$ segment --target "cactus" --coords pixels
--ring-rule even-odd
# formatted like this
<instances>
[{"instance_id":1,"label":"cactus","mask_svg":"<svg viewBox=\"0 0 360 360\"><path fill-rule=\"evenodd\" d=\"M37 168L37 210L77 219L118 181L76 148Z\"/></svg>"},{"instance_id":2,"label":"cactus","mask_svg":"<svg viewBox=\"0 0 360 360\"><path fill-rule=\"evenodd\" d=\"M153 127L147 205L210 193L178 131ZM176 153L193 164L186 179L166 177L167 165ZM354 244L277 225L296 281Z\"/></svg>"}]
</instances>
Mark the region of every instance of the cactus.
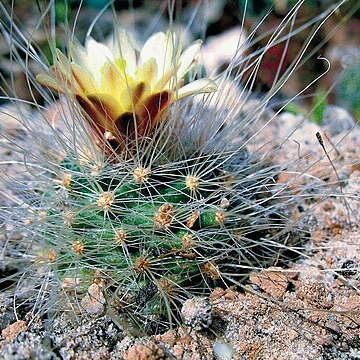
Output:
<instances>
[{"instance_id":1,"label":"cactus","mask_svg":"<svg viewBox=\"0 0 360 360\"><path fill-rule=\"evenodd\" d=\"M220 100L210 105L211 94L197 101L187 96L215 91L217 86L211 79L201 79L185 84L183 80L192 66L194 54L201 46L197 41L186 50L186 56L181 57L172 33L154 35L153 39L164 41L165 57L154 71L154 60L158 54L149 59L141 52L140 59L131 53L128 36L120 30L120 43L132 59L116 59L104 54L104 63L95 75L80 66L87 61L74 62L93 48L109 51L91 39L84 48L70 50L70 58L58 51L49 73L37 75L38 82L64 95L69 109L59 109L62 123L57 128L45 117L41 119L45 134L39 135L38 123L25 120L30 138L31 149L23 163L29 176L22 180L26 190L19 205L3 211L2 217L24 233L21 241L15 240L18 256L26 258L29 266L22 275L31 279L32 288L25 301L31 304L33 314L54 311L69 311L77 316L96 313L86 305L84 299L98 300L100 311L106 311L124 324L131 320L147 332L157 332L179 320L181 303L195 295L208 295L215 286L240 286L249 271L267 266L281 259L286 260L293 245L305 239L307 232L300 221L292 222L291 214L303 198L313 198L312 194L303 195L307 189L276 182L277 176L287 168L287 164L276 164L268 153L249 145L256 135L259 119L266 109L268 98L258 104L255 113L246 114L241 110L248 98L235 102L236 110L224 109ZM226 94L225 84L232 70L230 66L217 80L220 96ZM128 77L129 81L122 96L116 90L117 80ZM46 100L50 94L34 83ZM96 298L92 294L95 286L101 296ZM138 71L129 72L131 61ZM13 251L9 241L5 253ZM51 149L51 154L44 150L44 145ZM157 76L164 77L152 82ZM97 83L94 79L104 77Z\"/></svg>"},{"instance_id":2,"label":"cactus","mask_svg":"<svg viewBox=\"0 0 360 360\"><path fill-rule=\"evenodd\" d=\"M56 276L57 287L69 293L74 292L73 286L67 290L67 284L76 284L76 296L81 302L92 282L100 280L109 300L108 305L124 311L132 317L136 315L150 324L163 322L170 312L175 320L178 316L177 309L183 300L194 294L206 294L215 286L231 286L246 272L246 266L267 266L280 254L280 248L270 249L270 242L284 242L286 223L278 212L285 218L285 210L281 210L272 198L271 190L267 196L262 189L272 186L271 171L264 166L262 172L243 158L231 160L223 154L197 154L189 157L179 153L171 159L151 162L151 158L142 160L149 165L145 168L130 160L114 164L108 163L94 174L92 164L79 164L76 157L68 156L53 168L58 177L51 186L41 190L41 203L37 211L42 215L32 222L32 237L42 252L46 254L46 264ZM255 171L257 178L251 179ZM244 265L244 270L237 272Z\"/></svg>"}]
</instances>

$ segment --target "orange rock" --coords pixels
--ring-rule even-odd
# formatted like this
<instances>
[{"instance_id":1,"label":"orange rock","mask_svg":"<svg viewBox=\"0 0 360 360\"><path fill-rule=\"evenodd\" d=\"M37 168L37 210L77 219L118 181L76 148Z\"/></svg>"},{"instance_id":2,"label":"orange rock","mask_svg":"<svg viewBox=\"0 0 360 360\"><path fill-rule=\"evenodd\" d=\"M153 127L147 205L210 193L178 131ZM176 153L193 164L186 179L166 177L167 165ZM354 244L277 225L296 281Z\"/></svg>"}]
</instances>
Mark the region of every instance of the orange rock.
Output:
<instances>
[{"instance_id":1,"label":"orange rock","mask_svg":"<svg viewBox=\"0 0 360 360\"><path fill-rule=\"evenodd\" d=\"M16 338L20 333L25 331L27 330L27 326L25 322L26 321L20 320L17 321L11 324L4 329L2 331L2 336L3 336L5 340L10 341Z\"/></svg>"},{"instance_id":2,"label":"orange rock","mask_svg":"<svg viewBox=\"0 0 360 360\"><path fill-rule=\"evenodd\" d=\"M146 344L140 344L130 347L126 354L124 356L124 360L157 360L164 359L165 357L165 351L154 343L155 342L150 342Z\"/></svg>"},{"instance_id":3,"label":"orange rock","mask_svg":"<svg viewBox=\"0 0 360 360\"><path fill-rule=\"evenodd\" d=\"M282 298L288 286L291 279L295 278L299 273L296 271L287 272L280 268L276 267L271 267L258 273L250 275L250 281L251 281L258 286L268 294L276 298Z\"/></svg>"}]
</instances>

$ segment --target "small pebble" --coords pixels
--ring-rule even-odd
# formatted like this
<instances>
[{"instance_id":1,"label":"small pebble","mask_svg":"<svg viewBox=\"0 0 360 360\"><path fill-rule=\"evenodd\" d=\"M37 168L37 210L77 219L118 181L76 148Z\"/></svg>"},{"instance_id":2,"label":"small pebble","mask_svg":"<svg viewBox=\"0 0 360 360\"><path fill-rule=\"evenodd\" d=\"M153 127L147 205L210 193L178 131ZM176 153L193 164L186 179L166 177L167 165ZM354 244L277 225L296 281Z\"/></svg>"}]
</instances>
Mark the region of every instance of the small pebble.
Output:
<instances>
[{"instance_id":1,"label":"small pebble","mask_svg":"<svg viewBox=\"0 0 360 360\"><path fill-rule=\"evenodd\" d=\"M5 340L10 341L16 338L20 333L25 331L27 330L27 326L25 322L22 320L17 320L17 321L9 325L9 326L2 330L2 336L3 336Z\"/></svg>"},{"instance_id":2,"label":"small pebble","mask_svg":"<svg viewBox=\"0 0 360 360\"><path fill-rule=\"evenodd\" d=\"M208 300L204 297L193 297L193 298L186 300L183 305L181 312L185 325L189 326L198 331L207 328L211 325L213 319L211 306Z\"/></svg>"},{"instance_id":3,"label":"small pebble","mask_svg":"<svg viewBox=\"0 0 360 360\"><path fill-rule=\"evenodd\" d=\"M322 121L323 125L327 126L331 135L334 136L339 134L350 130L354 127L355 123L353 118L349 112L345 109L341 107L333 105L327 106L324 112Z\"/></svg>"},{"instance_id":4,"label":"small pebble","mask_svg":"<svg viewBox=\"0 0 360 360\"><path fill-rule=\"evenodd\" d=\"M102 291L103 287L101 285L97 284L92 284L88 289L87 293L84 297L81 302L81 305L88 314L94 316L98 316L104 313L105 309L105 306L106 302Z\"/></svg>"},{"instance_id":5,"label":"small pebble","mask_svg":"<svg viewBox=\"0 0 360 360\"><path fill-rule=\"evenodd\" d=\"M345 277L350 277L357 274L357 263L352 260L347 260L345 261L344 261L341 267L342 271L338 271Z\"/></svg>"},{"instance_id":6,"label":"small pebble","mask_svg":"<svg viewBox=\"0 0 360 360\"><path fill-rule=\"evenodd\" d=\"M234 354L234 350L232 346L228 343L222 340L216 340L213 345L213 349L216 359L221 360L231 360Z\"/></svg>"}]
</instances>

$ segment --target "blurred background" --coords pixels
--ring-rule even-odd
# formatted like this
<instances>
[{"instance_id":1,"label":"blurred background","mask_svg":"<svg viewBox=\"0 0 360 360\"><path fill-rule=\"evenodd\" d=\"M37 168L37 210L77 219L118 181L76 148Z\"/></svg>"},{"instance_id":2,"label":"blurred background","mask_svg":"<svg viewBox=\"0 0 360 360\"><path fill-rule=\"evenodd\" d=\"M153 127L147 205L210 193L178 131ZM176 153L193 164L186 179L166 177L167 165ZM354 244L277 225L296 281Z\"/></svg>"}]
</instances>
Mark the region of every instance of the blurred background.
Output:
<instances>
[{"instance_id":1,"label":"blurred background","mask_svg":"<svg viewBox=\"0 0 360 360\"><path fill-rule=\"evenodd\" d=\"M83 42L90 25L94 21L92 36L105 42L112 35L114 20L133 33L139 45L153 32L164 30L171 24L181 30L188 42L198 38L205 39L203 57L205 67L204 71L215 74L226 67L234 56L234 52L240 42L245 42L240 54L245 59L251 59L253 54L266 46L276 30L288 15L296 12L294 23L286 25L279 33L283 36L293 31L290 41L280 41L268 47L261 61L254 85L251 89L255 94L263 94L271 90L277 80L289 67L303 49L305 44L309 44L305 54L297 69L273 99L271 103L274 108L281 108L286 99L293 97L314 80L319 77L296 101L286 106L285 110L296 113L308 114L312 110L310 116L314 122L321 123L326 107L334 105L344 108L355 120L360 121L360 4L356 0L344 1L344 5L332 14L318 31L318 26L327 15L327 11L339 1L328 0L305 0L301 4L294 0L183 0L179 1L143 0L117 0L107 7L108 0L13 0L1 2L12 18L14 23L18 25L47 63L52 64L52 51L56 46L66 51L70 34L74 31L77 38ZM0 92L12 95L11 89L15 89L16 96L28 100L32 98L23 69L17 65L9 50L10 46L6 37L0 35ZM1 10L0 17L2 29L11 31L11 22ZM30 60L27 66L34 73L40 72L39 66ZM36 100L41 102L41 96L35 92ZM20 55L25 59L26 55L20 51ZM327 59L330 63L318 57Z\"/></svg>"}]
</instances>

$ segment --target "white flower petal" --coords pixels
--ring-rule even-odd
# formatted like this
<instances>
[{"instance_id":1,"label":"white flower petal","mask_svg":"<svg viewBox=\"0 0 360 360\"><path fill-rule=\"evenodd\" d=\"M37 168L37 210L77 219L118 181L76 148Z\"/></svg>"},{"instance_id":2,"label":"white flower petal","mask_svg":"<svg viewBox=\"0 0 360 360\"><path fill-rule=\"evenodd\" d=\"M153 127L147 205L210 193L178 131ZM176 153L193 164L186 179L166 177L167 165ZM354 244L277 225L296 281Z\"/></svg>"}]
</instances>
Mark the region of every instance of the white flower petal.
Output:
<instances>
[{"instance_id":1,"label":"white flower petal","mask_svg":"<svg viewBox=\"0 0 360 360\"><path fill-rule=\"evenodd\" d=\"M165 34L160 32L153 35L148 39L141 50L140 59L141 64L143 64L153 57L156 61L158 66L158 79L160 79L164 74L168 72L171 67L174 66L174 53L175 37L173 32L169 31Z\"/></svg>"},{"instance_id":2,"label":"white flower petal","mask_svg":"<svg viewBox=\"0 0 360 360\"><path fill-rule=\"evenodd\" d=\"M182 79L190 69L194 60L200 49L202 44L202 40L197 40L197 41L190 45L181 55L179 61L179 67L177 71L177 76L178 80Z\"/></svg>"},{"instance_id":3,"label":"white flower petal","mask_svg":"<svg viewBox=\"0 0 360 360\"><path fill-rule=\"evenodd\" d=\"M189 83L178 90L176 94L176 100L181 99L190 95L198 93L206 93L213 92L217 90L217 86L215 82L214 81L207 78L203 78Z\"/></svg>"},{"instance_id":4,"label":"white flower petal","mask_svg":"<svg viewBox=\"0 0 360 360\"><path fill-rule=\"evenodd\" d=\"M171 30L167 31L166 36L165 51L163 59L158 59L160 60L158 63L158 68L162 74L160 74L159 78L165 74L172 68L174 67L174 48L176 45L176 40L175 35Z\"/></svg>"},{"instance_id":5,"label":"white flower petal","mask_svg":"<svg viewBox=\"0 0 360 360\"><path fill-rule=\"evenodd\" d=\"M87 68L88 62L87 56L88 57L84 47L79 43L76 40L75 42L70 44L70 52L72 61L74 62L81 67Z\"/></svg>"},{"instance_id":6,"label":"white flower petal","mask_svg":"<svg viewBox=\"0 0 360 360\"><path fill-rule=\"evenodd\" d=\"M148 61L152 57L156 59L155 55L162 51L163 54L164 48L165 38L165 34L161 32L160 32L151 36L145 43L141 51L140 56L140 63L143 64Z\"/></svg>"},{"instance_id":7,"label":"white flower petal","mask_svg":"<svg viewBox=\"0 0 360 360\"><path fill-rule=\"evenodd\" d=\"M113 55L106 45L102 45L104 44L99 43L89 36L86 40L85 49L87 56L85 60L85 64L84 64L87 69L92 75L97 84L100 84L101 76L101 71L100 71L104 64L108 61L113 61Z\"/></svg>"},{"instance_id":8,"label":"white flower petal","mask_svg":"<svg viewBox=\"0 0 360 360\"><path fill-rule=\"evenodd\" d=\"M132 77L137 69L136 52L132 40L128 33L122 28L120 28L115 31L114 36L113 42L114 54L114 58L120 58L125 59L126 63L126 70Z\"/></svg>"},{"instance_id":9,"label":"white flower petal","mask_svg":"<svg viewBox=\"0 0 360 360\"><path fill-rule=\"evenodd\" d=\"M113 55L109 48L105 45L101 43L98 42L91 37L89 36L86 40L85 45L85 49L88 56L92 56L96 55L99 62L101 60L100 59L104 62L108 60L113 60Z\"/></svg>"}]
</instances>

